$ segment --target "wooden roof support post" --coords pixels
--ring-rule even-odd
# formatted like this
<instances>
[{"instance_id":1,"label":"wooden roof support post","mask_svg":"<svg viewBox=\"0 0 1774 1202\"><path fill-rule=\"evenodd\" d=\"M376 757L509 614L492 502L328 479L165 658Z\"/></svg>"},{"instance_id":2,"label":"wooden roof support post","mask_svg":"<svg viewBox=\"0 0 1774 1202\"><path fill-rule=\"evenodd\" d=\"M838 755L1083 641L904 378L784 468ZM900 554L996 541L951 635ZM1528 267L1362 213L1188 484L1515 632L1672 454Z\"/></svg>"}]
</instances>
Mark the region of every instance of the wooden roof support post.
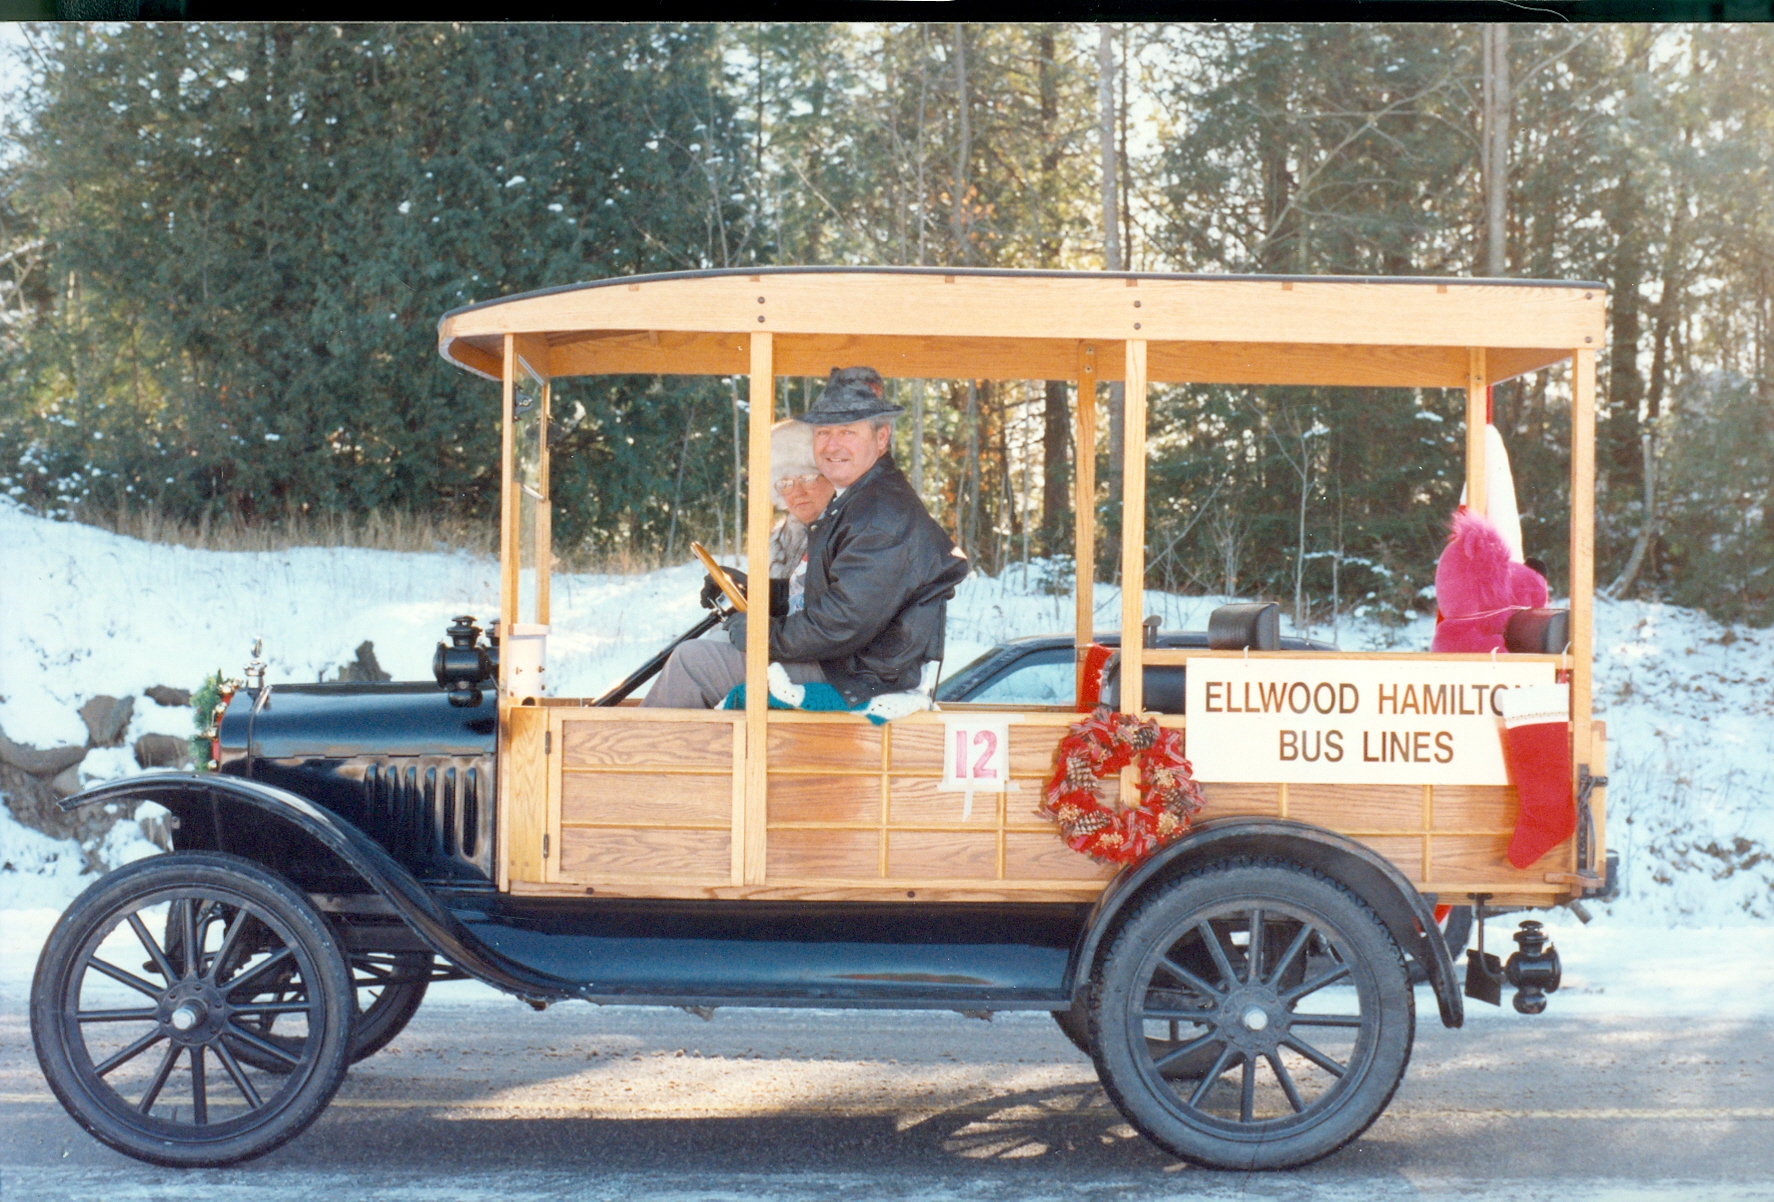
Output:
<instances>
[{"instance_id":1,"label":"wooden roof support post","mask_svg":"<svg viewBox=\"0 0 1774 1202\"><path fill-rule=\"evenodd\" d=\"M1572 765L1589 763L1591 751L1593 618L1595 445L1594 440L1596 370L1594 349L1582 348L1574 350L1572 386L1571 485L1569 594L1572 665L1570 679Z\"/></svg>"},{"instance_id":2,"label":"wooden roof support post","mask_svg":"<svg viewBox=\"0 0 1774 1202\"><path fill-rule=\"evenodd\" d=\"M536 517L537 623L546 626L550 624L550 585L554 560L552 549L552 494L550 482L551 462L548 450L548 431L551 418L552 380L544 377L541 384L540 445L538 449L540 464L540 490L543 498L537 505Z\"/></svg>"},{"instance_id":3,"label":"wooden roof support post","mask_svg":"<svg viewBox=\"0 0 1774 1202\"><path fill-rule=\"evenodd\" d=\"M503 337L500 523L500 622L503 629L516 619L518 591L516 558L518 509L514 495L514 396L516 353L514 337L508 334ZM496 806L495 888L502 892L510 890L510 805ZM511 796L508 781L512 757L509 753L509 723L499 723L496 788L500 797ZM496 675L496 709L502 716L507 706L507 683L511 658L502 655Z\"/></svg>"},{"instance_id":4,"label":"wooden roof support post","mask_svg":"<svg viewBox=\"0 0 1774 1202\"><path fill-rule=\"evenodd\" d=\"M1485 348L1469 348L1469 369L1467 381L1466 414L1466 507L1476 516L1484 517L1488 514L1486 484L1487 370Z\"/></svg>"},{"instance_id":5,"label":"wooden roof support post","mask_svg":"<svg viewBox=\"0 0 1774 1202\"><path fill-rule=\"evenodd\" d=\"M1094 640L1095 450L1096 430L1097 374L1096 347L1086 344L1079 347L1077 374L1077 399L1075 413L1074 516L1076 685L1080 690L1083 685L1084 651Z\"/></svg>"},{"instance_id":6,"label":"wooden roof support post","mask_svg":"<svg viewBox=\"0 0 1774 1202\"><path fill-rule=\"evenodd\" d=\"M500 523L500 620L503 628L508 629L518 618L518 569L517 558L519 510L515 493L515 439L514 406L517 365L516 338L508 333L503 340L502 409ZM501 707L506 695L510 658L501 656L497 683Z\"/></svg>"},{"instance_id":7,"label":"wooden roof support post","mask_svg":"<svg viewBox=\"0 0 1774 1202\"><path fill-rule=\"evenodd\" d=\"M770 491L770 448L774 409L774 337L765 331L750 334L750 404L747 467L747 588L745 817L739 837L743 839L743 883L762 884L766 876L766 818L769 631L769 528L773 512Z\"/></svg>"},{"instance_id":8,"label":"wooden roof support post","mask_svg":"<svg viewBox=\"0 0 1774 1202\"><path fill-rule=\"evenodd\" d=\"M1143 711L1143 583L1145 555L1147 384L1147 343L1142 338L1126 342L1122 503L1121 639L1120 700L1122 713L1138 714Z\"/></svg>"}]
</instances>

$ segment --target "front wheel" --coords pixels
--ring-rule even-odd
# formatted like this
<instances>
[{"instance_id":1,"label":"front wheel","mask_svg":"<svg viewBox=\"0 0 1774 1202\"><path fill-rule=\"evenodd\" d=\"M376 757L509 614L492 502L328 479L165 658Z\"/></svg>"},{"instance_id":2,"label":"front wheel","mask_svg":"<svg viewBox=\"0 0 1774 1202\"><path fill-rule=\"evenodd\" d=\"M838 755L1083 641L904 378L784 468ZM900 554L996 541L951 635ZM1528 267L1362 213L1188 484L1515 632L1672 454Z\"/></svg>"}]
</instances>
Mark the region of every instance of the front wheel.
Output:
<instances>
[{"instance_id":1,"label":"front wheel","mask_svg":"<svg viewBox=\"0 0 1774 1202\"><path fill-rule=\"evenodd\" d=\"M295 1137L319 1116L345 1075L355 1009L352 979L330 928L305 897L277 876L240 857L207 852L179 852L138 861L103 877L77 899L55 926L38 962L30 1003L36 1054L49 1085L72 1117L96 1138L133 1158L176 1167L221 1167L260 1155ZM276 1062L281 1072L268 1073L235 1054L242 1046ZM282 1038L272 1044L255 1032L275 1015Z\"/></svg>"},{"instance_id":2,"label":"front wheel","mask_svg":"<svg viewBox=\"0 0 1774 1202\"><path fill-rule=\"evenodd\" d=\"M1197 1164L1219 1169L1262 1170L1297 1167L1329 1154L1359 1136L1386 1107L1406 1069L1414 1037L1414 1000L1403 957L1389 933L1365 904L1337 882L1297 865L1268 861L1244 861L1183 876L1146 900L1127 921L1102 961L1090 1011L1091 1045L1104 1088L1133 1125L1163 1148Z\"/></svg>"}]
</instances>

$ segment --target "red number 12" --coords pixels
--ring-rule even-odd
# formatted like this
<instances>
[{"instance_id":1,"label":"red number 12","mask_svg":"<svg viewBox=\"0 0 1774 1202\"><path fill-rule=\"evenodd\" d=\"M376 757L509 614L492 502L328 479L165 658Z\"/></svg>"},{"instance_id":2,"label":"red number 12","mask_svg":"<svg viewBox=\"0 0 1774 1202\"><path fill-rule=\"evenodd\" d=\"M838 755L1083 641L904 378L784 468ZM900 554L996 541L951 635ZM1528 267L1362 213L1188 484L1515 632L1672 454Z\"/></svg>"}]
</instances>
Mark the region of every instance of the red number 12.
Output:
<instances>
[{"instance_id":1,"label":"red number 12","mask_svg":"<svg viewBox=\"0 0 1774 1202\"><path fill-rule=\"evenodd\" d=\"M984 743L984 749L973 766L971 779L996 779L996 771L987 765L997 750L997 741L995 733L988 731L977 731L972 734L972 743L977 747ZM967 755L968 731L956 731L955 765L957 778L968 779Z\"/></svg>"}]
</instances>

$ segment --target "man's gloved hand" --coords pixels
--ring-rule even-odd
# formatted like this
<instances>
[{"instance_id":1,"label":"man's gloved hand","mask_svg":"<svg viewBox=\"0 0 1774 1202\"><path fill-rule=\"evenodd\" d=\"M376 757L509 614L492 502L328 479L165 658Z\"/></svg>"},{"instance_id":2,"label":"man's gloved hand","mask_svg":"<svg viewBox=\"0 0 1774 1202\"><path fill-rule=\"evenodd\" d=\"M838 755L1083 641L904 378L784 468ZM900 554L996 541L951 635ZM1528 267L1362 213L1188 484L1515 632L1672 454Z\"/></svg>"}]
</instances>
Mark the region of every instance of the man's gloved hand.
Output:
<instances>
[{"instance_id":1,"label":"man's gloved hand","mask_svg":"<svg viewBox=\"0 0 1774 1202\"><path fill-rule=\"evenodd\" d=\"M711 575L705 574L705 582L701 590L699 599L703 608L712 609L716 608L719 600L724 594ZM743 594L747 587L748 579L746 573L735 569L728 569L727 574Z\"/></svg>"},{"instance_id":2,"label":"man's gloved hand","mask_svg":"<svg viewBox=\"0 0 1774 1202\"><path fill-rule=\"evenodd\" d=\"M724 628L731 642L737 649L744 651L746 647L747 621L747 613L735 613L726 620Z\"/></svg>"}]
</instances>

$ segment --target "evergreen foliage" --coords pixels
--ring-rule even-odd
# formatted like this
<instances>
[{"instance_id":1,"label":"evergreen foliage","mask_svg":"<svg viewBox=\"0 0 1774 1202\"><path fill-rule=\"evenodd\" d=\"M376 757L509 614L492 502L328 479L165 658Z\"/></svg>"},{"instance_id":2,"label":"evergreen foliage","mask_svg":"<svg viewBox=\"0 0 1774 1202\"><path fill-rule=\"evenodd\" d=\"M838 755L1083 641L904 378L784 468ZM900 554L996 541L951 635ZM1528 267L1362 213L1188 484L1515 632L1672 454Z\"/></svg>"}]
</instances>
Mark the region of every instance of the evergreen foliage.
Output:
<instances>
[{"instance_id":1,"label":"evergreen foliage","mask_svg":"<svg viewBox=\"0 0 1774 1202\"><path fill-rule=\"evenodd\" d=\"M637 272L751 264L888 263L1097 269L1104 261L1096 30L1066 25L380 26L61 25L33 33L33 82L0 156L0 487L42 511L87 513L151 505L184 522L396 509L484 521L496 503L497 423L488 388L437 359L434 322L448 308L535 288ZM1774 31L1753 27L1509 26L1510 113L1504 259L1509 276L1598 280L1612 298L1599 404L1597 581L1758 621L1774 620L1768 415L1774 394ZM1401 275L1485 273L1480 31L1470 25L1117 26L1111 95L1122 261L1135 270ZM1461 483L1462 398L1448 391L1196 387L1153 390L1148 561L1154 586L1278 597L1319 622L1354 604L1396 614L1433 603L1423 592ZM556 538L563 554L647 561L736 534L735 428L744 422L744 381L614 378L560 383L554 411ZM901 464L918 464L931 510L986 568L1071 550L1066 487L1077 454L1049 383L934 381L922 386L922 421L900 423ZM1555 370L1498 387L1494 414L1512 454L1528 546L1563 584L1568 506L1568 376ZM818 381L783 381L778 414L803 409ZM1101 575L1114 575L1115 506L1104 503Z\"/></svg>"}]
</instances>

